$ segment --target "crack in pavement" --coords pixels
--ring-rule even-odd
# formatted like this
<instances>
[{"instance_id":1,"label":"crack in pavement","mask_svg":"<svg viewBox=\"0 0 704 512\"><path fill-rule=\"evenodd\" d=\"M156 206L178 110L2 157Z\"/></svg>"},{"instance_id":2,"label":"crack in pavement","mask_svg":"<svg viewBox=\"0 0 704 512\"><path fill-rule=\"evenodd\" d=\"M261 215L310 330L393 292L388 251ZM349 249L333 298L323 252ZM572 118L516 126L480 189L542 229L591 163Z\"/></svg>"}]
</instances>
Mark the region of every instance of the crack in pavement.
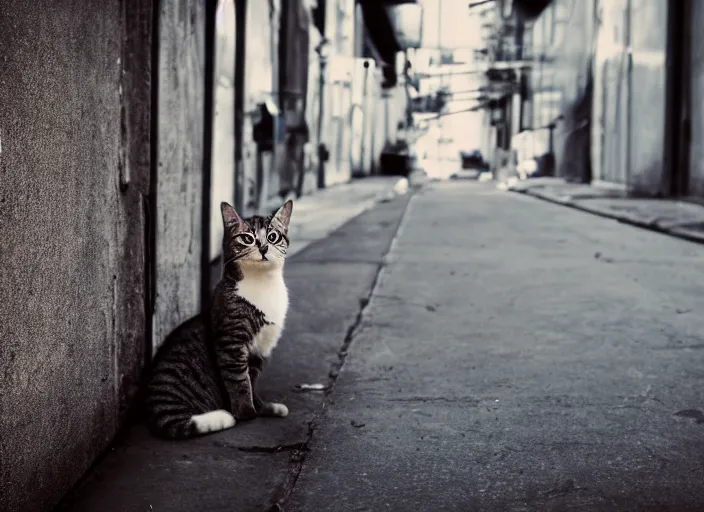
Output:
<instances>
[{"instance_id":1,"label":"crack in pavement","mask_svg":"<svg viewBox=\"0 0 704 512\"><path fill-rule=\"evenodd\" d=\"M337 361L332 363L328 376L328 383L323 394L327 398L332 392L348 355L348 350L356 335L361 325L362 321L377 288L382 271L387 265L387 255L392 251L415 193L411 192L411 196L404 207L399 219L395 232L387 249L381 259L381 263L375 262L377 268L367 296L360 299L358 311L352 323L349 327L338 353ZM291 460L293 464L286 482L279 491L275 493L272 505L268 508L266 512L276 512L284 510L284 505L292 495L302 471L307 454L310 450L309 446L328 403L324 399L321 409L313 420L309 422L306 440L302 443L297 443L298 447L292 450Z\"/></svg>"},{"instance_id":2,"label":"crack in pavement","mask_svg":"<svg viewBox=\"0 0 704 512\"><path fill-rule=\"evenodd\" d=\"M466 405L479 406L483 401L473 397L459 397L427 396L412 396L410 397L404 397L392 398L386 399L390 402L421 403L432 403L436 402L447 403L462 403ZM485 399L484 402L488 402L490 401ZM495 400L491 400L492 404Z\"/></svg>"},{"instance_id":3,"label":"crack in pavement","mask_svg":"<svg viewBox=\"0 0 704 512\"><path fill-rule=\"evenodd\" d=\"M236 450L248 453L260 453L271 454L285 452L293 452L299 450L307 451L307 447L303 441L299 443L295 443L283 445L271 446L254 446L236 447Z\"/></svg>"}]
</instances>

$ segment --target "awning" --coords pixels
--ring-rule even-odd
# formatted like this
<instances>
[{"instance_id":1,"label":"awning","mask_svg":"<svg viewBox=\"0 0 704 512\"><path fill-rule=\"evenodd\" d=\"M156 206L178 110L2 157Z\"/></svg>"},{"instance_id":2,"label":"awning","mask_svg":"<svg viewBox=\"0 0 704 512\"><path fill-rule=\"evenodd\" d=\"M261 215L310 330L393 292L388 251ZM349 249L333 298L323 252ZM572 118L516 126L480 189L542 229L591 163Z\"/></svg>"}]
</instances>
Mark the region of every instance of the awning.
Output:
<instances>
[{"instance_id":1,"label":"awning","mask_svg":"<svg viewBox=\"0 0 704 512\"><path fill-rule=\"evenodd\" d=\"M397 83L396 68L396 54L403 49L395 33L393 20L389 12L390 7L406 4L416 4L417 0L356 0L362 9L362 14L370 51L382 69L384 79L383 88L393 87Z\"/></svg>"},{"instance_id":2,"label":"awning","mask_svg":"<svg viewBox=\"0 0 704 512\"><path fill-rule=\"evenodd\" d=\"M531 20L537 18L551 2L551 0L512 0L514 9L515 9L521 18L525 20ZM510 0L503 0L508 2L512 1Z\"/></svg>"},{"instance_id":3,"label":"awning","mask_svg":"<svg viewBox=\"0 0 704 512\"><path fill-rule=\"evenodd\" d=\"M396 38L392 21L387 9L388 3L381 0L359 0L362 10L363 19L367 34L372 44L385 64L393 66L396 61L396 54L401 48Z\"/></svg>"}]
</instances>

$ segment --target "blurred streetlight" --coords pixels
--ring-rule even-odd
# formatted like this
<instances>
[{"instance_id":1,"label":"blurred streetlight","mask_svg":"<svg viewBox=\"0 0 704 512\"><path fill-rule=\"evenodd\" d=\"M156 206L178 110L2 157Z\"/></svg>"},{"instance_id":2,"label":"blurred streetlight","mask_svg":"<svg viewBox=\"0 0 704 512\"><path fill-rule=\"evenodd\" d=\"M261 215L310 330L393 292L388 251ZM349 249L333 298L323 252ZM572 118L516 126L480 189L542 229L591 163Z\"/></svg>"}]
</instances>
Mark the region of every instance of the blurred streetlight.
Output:
<instances>
[{"instance_id":1,"label":"blurred streetlight","mask_svg":"<svg viewBox=\"0 0 704 512\"><path fill-rule=\"evenodd\" d=\"M317 155L318 159L317 180L317 184L318 188L325 188L325 163L327 159L328 152L322 141L322 132L324 117L324 97L325 72L329 57L330 46L328 38L324 37L314 50L318 54L319 60L319 111L317 131Z\"/></svg>"}]
</instances>

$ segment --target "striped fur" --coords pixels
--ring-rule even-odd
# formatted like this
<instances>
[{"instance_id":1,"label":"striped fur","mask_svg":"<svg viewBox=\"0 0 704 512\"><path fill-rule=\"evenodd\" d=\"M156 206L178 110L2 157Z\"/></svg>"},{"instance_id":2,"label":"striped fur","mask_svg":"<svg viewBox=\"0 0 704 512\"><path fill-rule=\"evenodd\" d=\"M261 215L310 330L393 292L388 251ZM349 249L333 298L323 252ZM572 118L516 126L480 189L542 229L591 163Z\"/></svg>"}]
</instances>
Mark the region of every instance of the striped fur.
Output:
<instances>
[{"instance_id":1,"label":"striped fur","mask_svg":"<svg viewBox=\"0 0 704 512\"><path fill-rule=\"evenodd\" d=\"M283 267L289 242L286 236L293 204L289 201L270 217L256 216L243 220L227 202L221 205L224 226L223 249L224 266L222 278L214 290L212 304L208 310L177 327L165 340L154 359L146 384L143 403L146 423L154 435L171 439L182 439L210 433L232 427L237 420L245 420L260 416L285 416L289 413L285 405L263 402L254 390L266 360L277 343L284 325L288 306L288 294L283 279Z\"/></svg>"}]
</instances>

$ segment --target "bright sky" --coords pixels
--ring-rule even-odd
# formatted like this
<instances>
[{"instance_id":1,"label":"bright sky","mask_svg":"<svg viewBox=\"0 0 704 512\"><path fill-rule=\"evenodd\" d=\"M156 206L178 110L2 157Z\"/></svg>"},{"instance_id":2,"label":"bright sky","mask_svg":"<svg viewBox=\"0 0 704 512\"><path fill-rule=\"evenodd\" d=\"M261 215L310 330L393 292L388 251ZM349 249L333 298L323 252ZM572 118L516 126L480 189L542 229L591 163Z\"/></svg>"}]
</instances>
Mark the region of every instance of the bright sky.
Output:
<instances>
[{"instance_id":1,"label":"bright sky","mask_svg":"<svg viewBox=\"0 0 704 512\"><path fill-rule=\"evenodd\" d=\"M480 26L482 22L480 16L470 14L469 3L473 0L418 0L423 8L423 22L422 47L435 48L439 46L450 48L481 48L486 45L481 39ZM430 122L434 129L424 137L425 141L420 144L430 145L423 150L437 153L437 136L454 138L454 142L446 148L449 152L479 148L481 144L481 112L465 112L444 117L438 122ZM476 88L479 84L475 83L478 78L473 75L456 76L451 88L455 90L467 90ZM466 101L453 103L449 110L458 111L474 106L475 101Z\"/></svg>"},{"instance_id":2,"label":"bright sky","mask_svg":"<svg viewBox=\"0 0 704 512\"><path fill-rule=\"evenodd\" d=\"M423 7L423 47L436 47L441 46L451 48L459 48L468 47L481 48L483 44L480 38L480 18L475 15L470 15L469 0L420 0L419 2ZM437 31L440 25L441 32Z\"/></svg>"}]
</instances>

